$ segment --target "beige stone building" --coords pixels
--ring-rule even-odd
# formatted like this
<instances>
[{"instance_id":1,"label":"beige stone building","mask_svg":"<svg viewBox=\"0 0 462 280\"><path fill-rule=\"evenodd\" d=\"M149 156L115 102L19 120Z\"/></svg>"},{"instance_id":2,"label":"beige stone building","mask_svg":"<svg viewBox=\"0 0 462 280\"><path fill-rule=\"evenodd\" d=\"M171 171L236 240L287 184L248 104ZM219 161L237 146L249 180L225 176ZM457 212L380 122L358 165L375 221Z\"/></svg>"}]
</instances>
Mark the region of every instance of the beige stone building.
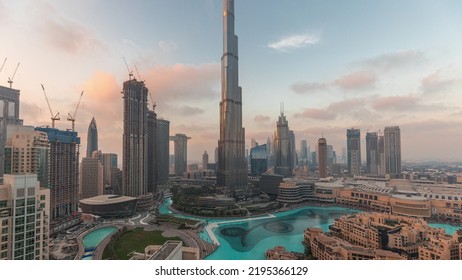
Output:
<instances>
[{"instance_id":1,"label":"beige stone building","mask_svg":"<svg viewBox=\"0 0 462 280\"><path fill-rule=\"evenodd\" d=\"M452 236L445 233L443 229L430 227L423 219L382 213L359 213L341 217L331 226L329 234L324 234L321 229L310 228L305 231L304 238L304 243L314 257L321 259L395 259L396 255L390 255L390 253L397 254L402 258L428 260L453 260L462 258L462 229Z\"/></svg>"},{"instance_id":2,"label":"beige stone building","mask_svg":"<svg viewBox=\"0 0 462 280\"><path fill-rule=\"evenodd\" d=\"M312 256L319 260L402 260L406 258L396 253L389 251L379 249L367 248L352 244L337 237L325 235L321 229L313 228L308 228L304 234L304 243L306 247L307 245Z\"/></svg>"}]
</instances>

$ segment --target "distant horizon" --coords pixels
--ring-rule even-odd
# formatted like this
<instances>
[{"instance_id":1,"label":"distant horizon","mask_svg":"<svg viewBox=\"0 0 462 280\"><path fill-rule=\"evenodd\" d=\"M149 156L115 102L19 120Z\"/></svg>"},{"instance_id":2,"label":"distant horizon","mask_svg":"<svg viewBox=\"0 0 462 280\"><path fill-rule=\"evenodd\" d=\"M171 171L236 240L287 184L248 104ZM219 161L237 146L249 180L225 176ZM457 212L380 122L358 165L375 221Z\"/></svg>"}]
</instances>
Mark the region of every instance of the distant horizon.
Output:
<instances>
[{"instance_id":1,"label":"distant horizon","mask_svg":"<svg viewBox=\"0 0 462 280\"><path fill-rule=\"evenodd\" d=\"M462 95L462 41L460 34L462 2L451 0L428 2L413 0L399 3L387 1L361 2L299 0L282 3L276 0L236 1L235 6L236 33L239 37L239 80L243 94L243 126L246 131L246 142L249 149L252 137L262 144L273 134L282 101L289 126L295 133L297 150L302 139L306 139L312 151L322 133L339 156L346 145L346 129L353 127L361 129L362 152L364 157L366 131L383 131L384 127L397 125L401 128L402 161L417 161L462 162ZM97 121L100 150L105 153L116 153L121 163L123 124L121 90L129 70L138 79L144 80L154 100L158 117L170 121L170 134L183 133L192 138L188 143L188 161L201 161L202 153L207 150L212 159L219 138L220 60L222 53L222 2L209 0L183 1L137 0L115 5L112 1L80 2L50 0L0 1L0 31L10 35L0 47L0 68L6 57L5 65L0 74L0 85L9 87L7 82L20 62L12 87L21 90L20 116L26 125L40 126L51 125L49 112L40 84L45 85L50 104L54 112L60 112L61 121L56 123L57 129L71 129L71 123L65 120L68 113L75 110L81 91L85 91L76 118L76 129L81 139L81 152L86 150L87 128L93 116ZM139 11L136 18L127 17L127 11ZM105 14L93 13L104 9Z\"/></svg>"}]
</instances>

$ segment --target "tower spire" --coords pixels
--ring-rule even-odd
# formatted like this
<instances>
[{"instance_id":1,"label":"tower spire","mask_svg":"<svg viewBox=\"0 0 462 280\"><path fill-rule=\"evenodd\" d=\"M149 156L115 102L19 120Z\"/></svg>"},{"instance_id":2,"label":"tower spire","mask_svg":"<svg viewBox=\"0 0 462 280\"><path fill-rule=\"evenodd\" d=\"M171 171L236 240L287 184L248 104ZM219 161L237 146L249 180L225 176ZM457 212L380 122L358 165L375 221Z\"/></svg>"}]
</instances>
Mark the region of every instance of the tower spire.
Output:
<instances>
[{"instance_id":1,"label":"tower spire","mask_svg":"<svg viewBox=\"0 0 462 280\"><path fill-rule=\"evenodd\" d=\"M242 126L242 91L238 79L238 38L234 32L234 23L235 17L233 0L223 0L223 54L221 60L222 90L222 99L220 103L220 138L218 142L218 159L217 182L218 186L226 187L229 194L233 195L236 190L243 189L247 184L247 170L245 154L245 130Z\"/></svg>"}]
</instances>

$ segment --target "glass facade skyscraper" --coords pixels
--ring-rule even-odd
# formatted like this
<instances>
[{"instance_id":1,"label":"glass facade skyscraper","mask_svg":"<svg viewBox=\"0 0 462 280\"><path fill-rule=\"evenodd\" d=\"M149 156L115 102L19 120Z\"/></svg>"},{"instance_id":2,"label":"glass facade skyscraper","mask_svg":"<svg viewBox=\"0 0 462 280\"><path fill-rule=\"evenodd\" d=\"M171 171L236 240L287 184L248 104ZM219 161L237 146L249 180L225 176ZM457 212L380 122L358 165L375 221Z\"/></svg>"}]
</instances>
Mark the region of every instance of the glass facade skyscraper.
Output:
<instances>
[{"instance_id":1,"label":"glass facade skyscraper","mask_svg":"<svg viewBox=\"0 0 462 280\"><path fill-rule=\"evenodd\" d=\"M251 176L259 176L266 172L268 168L268 152L267 145L263 144L250 149Z\"/></svg>"},{"instance_id":2,"label":"glass facade skyscraper","mask_svg":"<svg viewBox=\"0 0 462 280\"><path fill-rule=\"evenodd\" d=\"M87 144L86 157L88 158L92 157L92 153L95 151L98 151L98 134L96 122L95 118L93 117L90 123L88 128L87 139Z\"/></svg>"},{"instance_id":3,"label":"glass facade skyscraper","mask_svg":"<svg viewBox=\"0 0 462 280\"><path fill-rule=\"evenodd\" d=\"M347 129L347 157L349 174L352 176L361 175L361 154L360 133L360 129L350 128L352 129Z\"/></svg>"},{"instance_id":4,"label":"glass facade skyscraper","mask_svg":"<svg viewBox=\"0 0 462 280\"><path fill-rule=\"evenodd\" d=\"M394 126L390 127L385 127L384 132L384 150L385 158L386 174L389 174L391 178L399 178L401 171L401 151L400 134L400 130L399 126Z\"/></svg>"},{"instance_id":5,"label":"glass facade skyscraper","mask_svg":"<svg viewBox=\"0 0 462 280\"><path fill-rule=\"evenodd\" d=\"M242 90L239 85L238 76L238 39L234 32L234 22L235 18L234 9L234 0L223 0L223 54L221 60L221 66L222 96L220 104L220 138L218 144L218 158L217 185L225 188L230 195L234 195L234 191L244 189L247 185L247 164L245 154L245 130L242 126Z\"/></svg>"}]
</instances>

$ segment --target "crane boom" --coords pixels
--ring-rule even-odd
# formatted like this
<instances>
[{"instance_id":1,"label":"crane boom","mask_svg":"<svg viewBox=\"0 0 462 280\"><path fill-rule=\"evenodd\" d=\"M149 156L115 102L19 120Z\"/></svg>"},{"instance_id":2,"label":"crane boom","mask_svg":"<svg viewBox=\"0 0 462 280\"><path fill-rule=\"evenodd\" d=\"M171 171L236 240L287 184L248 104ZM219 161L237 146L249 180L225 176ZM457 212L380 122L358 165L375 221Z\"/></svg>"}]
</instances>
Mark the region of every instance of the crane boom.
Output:
<instances>
[{"instance_id":1,"label":"crane boom","mask_svg":"<svg viewBox=\"0 0 462 280\"><path fill-rule=\"evenodd\" d=\"M75 120L77 119L75 119L77 111L81 102L81 101L84 91L82 91L80 95L79 100L76 107L73 115L72 116L69 112L68 115L67 120L72 122L72 131L74 131L75 127Z\"/></svg>"},{"instance_id":2,"label":"crane boom","mask_svg":"<svg viewBox=\"0 0 462 280\"><path fill-rule=\"evenodd\" d=\"M131 80L133 75L133 70L130 70L130 69L127 63L125 58L123 56L123 59L127 68L129 75L129 80Z\"/></svg>"},{"instance_id":3,"label":"crane boom","mask_svg":"<svg viewBox=\"0 0 462 280\"><path fill-rule=\"evenodd\" d=\"M77 111L81 102L81 101L84 91L82 91L80 95L79 100L74 112L73 117L74 118L75 118Z\"/></svg>"},{"instance_id":4,"label":"crane boom","mask_svg":"<svg viewBox=\"0 0 462 280\"><path fill-rule=\"evenodd\" d=\"M55 115L54 116L48 99L47 96L45 89L43 85L44 84L41 84L43 92L45 96L48 107L50 112L52 123L52 128L55 128L55 122L56 120L60 120L59 113L59 112Z\"/></svg>"},{"instance_id":5,"label":"crane boom","mask_svg":"<svg viewBox=\"0 0 462 280\"><path fill-rule=\"evenodd\" d=\"M3 69L7 59L7 58L6 56L3 62L1 67L0 68L0 73L1 73Z\"/></svg>"},{"instance_id":6,"label":"crane boom","mask_svg":"<svg viewBox=\"0 0 462 280\"><path fill-rule=\"evenodd\" d=\"M12 88L13 80L16 74L20 64L18 61L18 63L13 74L11 78L8 78L8 83L10 84L10 88Z\"/></svg>"}]
</instances>

